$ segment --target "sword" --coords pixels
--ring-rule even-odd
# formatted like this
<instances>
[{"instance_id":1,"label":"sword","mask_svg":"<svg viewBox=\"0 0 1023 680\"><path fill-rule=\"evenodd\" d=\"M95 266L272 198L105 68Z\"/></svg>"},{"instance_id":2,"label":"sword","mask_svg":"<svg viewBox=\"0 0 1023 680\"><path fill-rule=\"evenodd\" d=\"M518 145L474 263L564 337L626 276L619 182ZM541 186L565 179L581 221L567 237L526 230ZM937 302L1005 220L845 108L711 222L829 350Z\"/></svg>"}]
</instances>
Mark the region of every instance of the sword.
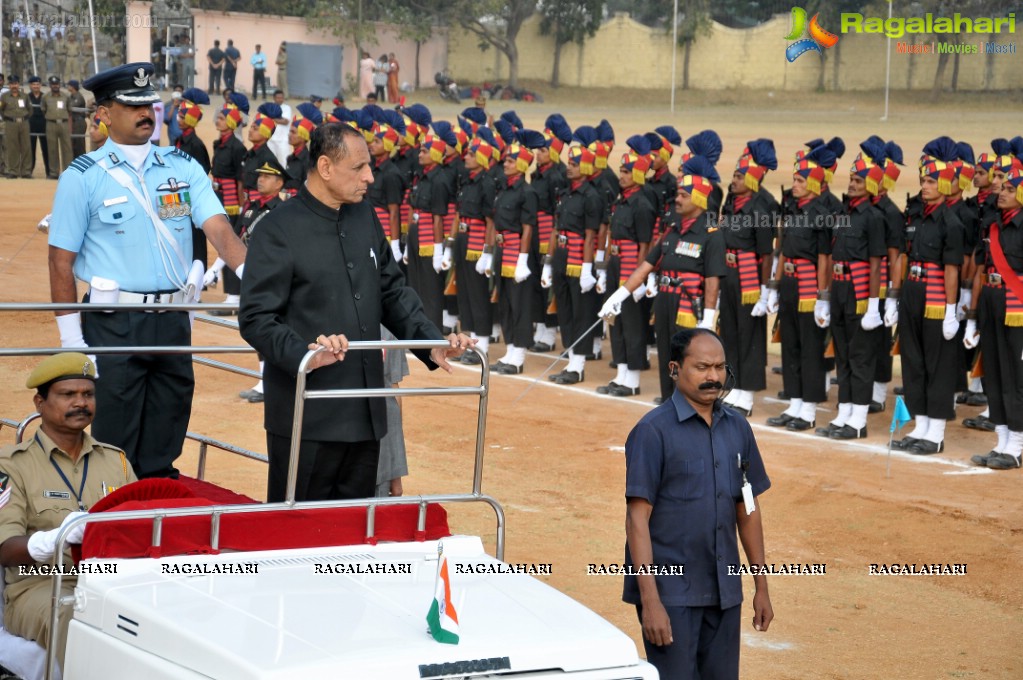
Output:
<instances>
[{"instance_id":1,"label":"sword","mask_svg":"<svg viewBox=\"0 0 1023 680\"><path fill-rule=\"evenodd\" d=\"M588 337L589 333L600 324L604 321L604 317L598 317L597 321L580 334L576 341L571 345L563 350L563 352L533 381L526 388L513 402L513 404L518 402L562 360L567 357L568 353L584 338Z\"/></svg>"}]
</instances>

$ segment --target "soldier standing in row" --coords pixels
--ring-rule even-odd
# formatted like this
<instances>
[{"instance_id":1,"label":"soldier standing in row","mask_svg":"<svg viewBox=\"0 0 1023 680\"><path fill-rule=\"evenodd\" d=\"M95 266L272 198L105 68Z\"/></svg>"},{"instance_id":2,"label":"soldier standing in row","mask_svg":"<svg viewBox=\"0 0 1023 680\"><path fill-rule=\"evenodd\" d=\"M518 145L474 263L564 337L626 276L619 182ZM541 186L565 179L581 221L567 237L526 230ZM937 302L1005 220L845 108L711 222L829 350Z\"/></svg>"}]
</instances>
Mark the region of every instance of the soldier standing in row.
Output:
<instances>
[{"instance_id":1,"label":"soldier standing in row","mask_svg":"<svg viewBox=\"0 0 1023 680\"><path fill-rule=\"evenodd\" d=\"M27 95L20 90L20 77L14 73L9 80L9 91L0 96L0 114L3 120L5 136L6 168L6 176L10 178L30 178L32 173L32 158L30 154L30 134L28 118L31 112L31 104Z\"/></svg>"},{"instance_id":2,"label":"soldier standing in row","mask_svg":"<svg viewBox=\"0 0 1023 680\"><path fill-rule=\"evenodd\" d=\"M49 79L50 90L42 99L41 105L46 124L45 128L48 151L47 179L57 179L60 173L64 171L73 160L71 146L71 101L69 95L62 93L60 89L60 79L53 75Z\"/></svg>"},{"instance_id":3,"label":"soldier standing in row","mask_svg":"<svg viewBox=\"0 0 1023 680\"><path fill-rule=\"evenodd\" d=\"M46 177L50 178L52 173L50 168L48 146L46 136L46 119L43 104L44 95L41 90L41 79L37 76L33 76L28 79L30 89L28 96L30 111L28 120L29 124L31 169L33 173L35 166L37 141L41 151L45 168Z\"/></svg>"}]
</instances>

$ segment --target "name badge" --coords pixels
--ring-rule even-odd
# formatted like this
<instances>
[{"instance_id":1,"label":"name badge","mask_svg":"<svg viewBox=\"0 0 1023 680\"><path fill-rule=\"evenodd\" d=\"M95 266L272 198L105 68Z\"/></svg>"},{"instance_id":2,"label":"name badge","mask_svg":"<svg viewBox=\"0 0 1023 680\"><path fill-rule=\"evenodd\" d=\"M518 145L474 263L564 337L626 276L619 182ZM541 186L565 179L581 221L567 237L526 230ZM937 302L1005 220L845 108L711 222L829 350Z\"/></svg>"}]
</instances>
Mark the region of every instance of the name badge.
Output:
<instances>
[{"instance_id":1,"label":"name badge","mask_svg":"<svg viewBox=\"0 0 1023 680\"><path fill-rule=\"evenodd\" d=\"M19 98L18 103L19 108L25 108L25 101Z\"/></svg>"},{"instance_id":2,"label":"name badge","mask_svg":"<svg viewBox=\"0 0 1023 680\"><path fill-rule=\"evenodd\" d=\"M108 207L124 203L127 203L128 199L127 196L121 196L116 198L106 199L103 203L104 207Z\"/></svg>"},{"instance_id":3,"label":"name badge","mask_svg":"<svg viewBox=\"0 0 1023 680\"><path fill-rule=\"evenodd\" d=\"M43 492L43 497L47 499L52 499L69 500L71 497L70 493L66 491L53 491L47 490Z\"/></svg>"},{"instance_id":4,"label":"name badge","mask_svg":"<svg viewBox=\"0 0 1023 680\"><path fill-rule=\"evenodd\" d=\"M64 102L65 101L61 100L57 102L57 108L60 109L64 109Z\"/></svg>"}]
</instances>

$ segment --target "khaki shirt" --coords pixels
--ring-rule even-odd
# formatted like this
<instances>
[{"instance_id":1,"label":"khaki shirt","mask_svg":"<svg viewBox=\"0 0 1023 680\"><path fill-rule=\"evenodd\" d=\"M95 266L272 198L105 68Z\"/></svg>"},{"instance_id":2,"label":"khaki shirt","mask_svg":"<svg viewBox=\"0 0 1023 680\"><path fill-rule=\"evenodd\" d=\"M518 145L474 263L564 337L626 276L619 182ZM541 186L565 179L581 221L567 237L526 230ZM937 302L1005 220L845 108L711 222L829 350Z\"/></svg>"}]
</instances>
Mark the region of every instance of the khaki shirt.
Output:
<instances>
[{"instance_id":1,"label":"khaki shirt","mask_svg":"<svg viewBox=\"0 0 1023 680\"><path fill-rule=\"evenodd\" d=\"M15 96L12 92L7 92L0 96L0 113L4 119L24 120L29 116L32 110L27 94L24 91Z\"/></svg>"},{"instance_id":2,"label":"khaki shirt","mask_svg":"<svg viewBox=\"0 0 1023 680\"><path fill-rule=\"evenodd\" d=\"M40 429L34 437L18 444L0 450L0 545L8 539L57 528L68 514L80 509L75 496L81 487L82 504L88 509L115 488L137 480L132 468L122 450L98 442L87 433L83 433L82 452L76 464ZM18 567L8 567L5 573L7 592L13 597L45 576L18 575ZM72 493L51 462L55 461L73 488ZM82 487L86 459L89 463L87 477ZM70 551L65 552L65 564L70 564Z\"/></svg>"},{"instance_id":3,"label":"khaki shirt","mask_svg":"<svg viewBox=\"0 0 1023 680\"><path fill-rule=\"evenodd\" d=\"M64 122L69 121L71 103L69 95L62 92L55 94L51 91L47 91L42 99L41 108L47 121Z\"/></svg>"}]
</instances>

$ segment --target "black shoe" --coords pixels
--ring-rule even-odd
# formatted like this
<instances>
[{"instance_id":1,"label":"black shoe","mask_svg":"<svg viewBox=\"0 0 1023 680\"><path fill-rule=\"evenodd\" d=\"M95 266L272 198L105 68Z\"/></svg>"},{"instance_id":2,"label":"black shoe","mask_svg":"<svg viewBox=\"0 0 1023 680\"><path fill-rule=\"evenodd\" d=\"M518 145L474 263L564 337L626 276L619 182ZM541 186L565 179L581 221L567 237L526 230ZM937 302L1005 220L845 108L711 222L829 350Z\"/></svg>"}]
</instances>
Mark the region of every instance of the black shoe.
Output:
<instances>
[{"instance_id":1,"label":"black shoe","mask_svg":"<svg viewBox=\"0 0 1023 680\"><path fill-rule=\"evenodd\" d=\"M935 443L928 440L920 439L906 450L913 455L930 455L943 452L943 442Z\"/></svg>"},{"instance_id":2,"label":"black shoe","mask_svg":"<svg viewBox=\"0 0 1023 680\"><path fill-rule=\"evenodd\" d=\"M580 383L584 380L584 372L582 371L578 372L566 370L552 378L552 380L555 384L564 385L568 385Z\"/></svg>"},{"instance_id":3,"label":"black shoe","mask_svg":"<svg viewBox=\"0 0 1023 680\"><path fill-rule=\"evenodd\" d=\"M598 386L595 391L599 394L605 395L609 394L612 388L623 387L614 381L610 381L607 385Z\"/></svg>"},{"instance_id":4,"label":"black shoe","mask_svg":"<svg viewBox=\"0 0 1023 680\"><path fill-rule=\"evenodd\" d=\"M468 351L461 356L459 360L462 364L471 365L482 365L482 360L479 355L474 352Z\"/></svg>"},{"instance_id":5,"label":"black shoe","mask_svg":"<svg viewBox=\"0 0 1023 680\"><path fill-rule=\"evenodd\" d=\"M803 431L811 429L815 427L815 421L807 421L801 418L794 418L785 425L786 429L793 431Z\"/></svg>"},{"instance_id":6,"label":"black shoe","mask_svg":"<svg viewBox=\"0 0 1023 680\"><path fill-rule=\"evenodd\" d=\"M844 426L837 428L829 434L829 438L837 440L846 440L866 438L867 436L867 431L866 427L857 429L845 424Z\"/></svg>"},{"instance_id":7,"label":"black shoe","mask_svg":"<svg viewBox=\"0 0 1023 680\"><path fill-rule=\"evenodd\" d=\"M886 403L882 402L871 401L868 407L868 413L879 413L885 411Z\"/></svg>"},{"instance_id":8,"label":"black shoe","mask_svg":"<svg viewBox=\"0 0 1023 680\"><path fill-rule=\"evenodd\" d=\"M650 370L651 366L649 359L644 359L643 365L641 369L639 370Z\"/></svg>"},{"instance_id":9,"label":"black shoe","mask_svg":"<svg viewBox=\"0 0 1023 680\"><path fill-rule=\"evenodd\" d=\"M783 373L783 370L781 365L776 365L778 366L772 366L770 371L774 374L779 374L779 375Z\"/></svg>"},{"instance_id":10,"label":"black shoe","mask_svg":"<svg viewBox=\"0 0 1023 680\"><path fill-rule=\"evenodd\" d=\"M788 399L788 398L784 390L779 390L777 394L777 398L783 400Z\"/></svg>"},{"instance_id":11,"label":"black shoe","mask_svg":"<svg viewBox=\"0 0 1023 680\"><path fill-rule=\"evenodd\" d=\"M656 405L660 405L664 403L665 399L662 397L658 396L653 399L653 403Z\"/></svg>"},{"instance_id":12,"label":"black shoe","mask_svg":"<svg viewBox=\"0 0 1023 680\"><path fill-rule=\"evenodd\" d=\"M904 387L902 386L897 386L893 388L893 393L896 395L904 395Z\"/></svg>"},{"instance_id":13,"label":"black shoe","mask_svg":"<svg viewBox=\"0 0 1023 680\"><path fill-rule=\"evenodd\" d=\"M590 353L585 356L586 359L591 361L598 360L602 360L602 351L598 351L594 353Z\"/></svg>"},{"instance_id":14,"label":"black shoe","mask_svg":"<svg viewBox=\"0 0 1023 680\"><path fill-rule=\"evenodd\" d=\"M966 400L966 405L971 406L985 406L988 404L988 400L985 394L977 392L970 392Z\"/></svg>"},{"instance_id":15,"label":"black shoe","mask_svg":"<svg viewBox=\"0 0 1023 680\"><path fill-rule=\"evenodd\" d=\"M640 394L640 387L632 388L621 385L616 385L610 388L608 393L612 396L617 397L626 397L635 396Z\"/></svg>"},{"instance_id":16,"label":"black shoe","mask_svg":"<svg viewBox=\"0 0 1023 680\"><path fill-rule=\"evenodd\" d=\"M955 404L966 404L968 397L968 393L964 392L956 393L955 400Z\"/></svg>"},{"instance_id":17,"label":"black shoe","mask_svg":"<svg viewBox=\"0 0 1023 680\"><path fill-rule=\"evenodd\" d=\"M554 349L553 346L543 342L537 342L529 347L529 351L533 352L544 353L552 351Z\"/></svg>"},{"instance_id":18,"label":"black shoe","mask_svg":"<svg viewBox=\"0 0 1023 680\"><path fill-rule=\"evenodd\" d=\"M815 429L815 435L817 435L826 438L830 438L832 432L833 432L841 428L833 423L829 423L826 427L820 427Z\"/></svg>"},{"instance_id":19,"label":"black shoe","mask_svg":"<svg viewBox=\"0 0 1023 680\"><path fill-rule=\"evenodd\" d=\"M963 420L963 425L968 428L991 432L995 431L995 424L988 418L982 415L971 418L967 418Z\"/></svg>"},{"instance_id":20,"label":"black shoe","mask_svg":"<svg viewBox=\"0 0 1023 680\"><path fill-rule=\"evenodd\" d=\"M442 329L442 334L446 336L454 333L455 331L453 327L443 326Z\"/></svg>"},{"instance_id":21,"label":"black shoe","mask_svg":"<svg viewBox=\"0 0 1023 680\"><path fill-rule=\"evenodd\" d=\"M751 417L752 413L752 408L748 409L737 405L728 405L731 409L740 414L746 417Z\"/></svg>"},{"instance_id":22,"label":"black shoe","mask_svg":"<svg viewBox=\"0 0 1023 680\"><path fill-rule=\"evenodd\" d=\"M1015 469L1021 467L1021 458L1005 453L999 453L988 460L987 467L991 469L1000 470Z\"/></svg>"},{"instance_id":23,"label":"black shoe","mask_svg":"<svg viewBox=\"0 0 1023 680\"><path fill-rule=\"evenodd\" d=\"M551 374L547 376L547 380L554 382L556 378L557 378L568 372L567 370L563 370L558 373Z\"/></svg>"},{"instance_id":24,"label":"black shoe","mask_svg":"<svg viewBox=\"0 0 1023 680\"><path fill-rule=\"evenodd\" d=\"M523 373L523 367L509 364L499 361L495 364L490 366L491 373L492 372L504 375L515 375Z\"/></svg>"},{"instance_id":25,"label":"black shoe","mask_svg":"<svg viewBox=\"0 0 1023 680\"><path fill-rule=\"evenodd\" d=\"M893 440L891 443L891 448L897 450L905 451L918 442L923 440L907 436L900 440Z\"/></svg>"},{"instance_id":26,"label":"black shoe","mask_svg":"<svg viewBox=\"0 0 1023 680\"><path fill-rule=\"evenodd\" d=\"M829 383L831 385L838 385L838 381L837 377L834 377L830 378Z\"/></svg>"},{"instance_id":27,"label":"black shoe","mask_svg":"<svg viewBox=\"0 0 1023 680\"><path fill-rule=\"evenodd\" d=\"M610 360L608 364L610 368L615 369L617 369L618 365L613 359L611 360Z\"/></svg>"},{"instance_id":28,"label":"black shoe","mask_svg":"<svg viewBox=\"0 0 1023 680\"><path fill-rule=\"evenodd\" d=\"M785 427L791 421L795 420L795 418L783 412L780 416L770 417L765 421L769 426L778 427Z\"/></svg>"},{"instance_id":29,"label":"black shoe","mask_svg":"<svg viewBox=\"0 0 1023 680\"><path fill-rule=\"evenodd\" d=\"M999 453L993 450L985 454L978 454L971 457L971 462L981 467L986 467L989 460L990 460L994 457L999 455Z\"/></svg>"}]
</instances>

